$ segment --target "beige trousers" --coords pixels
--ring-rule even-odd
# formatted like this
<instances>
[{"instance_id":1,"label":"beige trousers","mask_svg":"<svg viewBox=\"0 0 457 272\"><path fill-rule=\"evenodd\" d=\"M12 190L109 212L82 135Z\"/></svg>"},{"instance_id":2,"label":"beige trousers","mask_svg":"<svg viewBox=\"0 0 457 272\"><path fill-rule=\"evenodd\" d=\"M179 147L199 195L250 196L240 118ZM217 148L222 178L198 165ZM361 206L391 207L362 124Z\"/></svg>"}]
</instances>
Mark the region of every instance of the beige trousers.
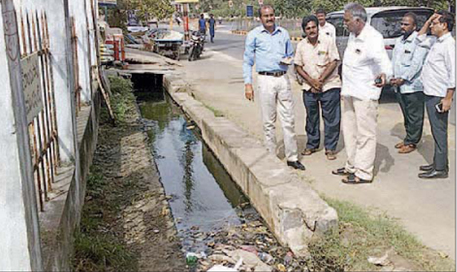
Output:
<instances>
[{"instance_id":1,"label":"beige trousers","mask_svg":"<svg viewBox=\"0 0 457 272\"><path fill-rule=\"evenodd\" d=\"M342 118L341 123L345 147L347 154L347 160L345 168L348 172L353 173L358 177L362 179L371 180L373 179L373 174L376 151L376 138L378 101L371 100L367 101L362 100L349 96L343 96Z\"/></svg>"},{"instance_id":2,"label":"beige trousers","mask_svg":"<svg viewBox=\"0 0 457 272\"><path fill-rule=\"evenodd\" d=\"M298 149L296 140L294 118L294 103L290 81L287 75L277 77L262 75L258 75L258 95L260 103L263 123L263 127L265 138L265 144L268 151L275 154L276 146L276 141L275 126L277 113L281 122L284 136L285 154L288 161L298 161Z\"/></svg>"}]
</instances>

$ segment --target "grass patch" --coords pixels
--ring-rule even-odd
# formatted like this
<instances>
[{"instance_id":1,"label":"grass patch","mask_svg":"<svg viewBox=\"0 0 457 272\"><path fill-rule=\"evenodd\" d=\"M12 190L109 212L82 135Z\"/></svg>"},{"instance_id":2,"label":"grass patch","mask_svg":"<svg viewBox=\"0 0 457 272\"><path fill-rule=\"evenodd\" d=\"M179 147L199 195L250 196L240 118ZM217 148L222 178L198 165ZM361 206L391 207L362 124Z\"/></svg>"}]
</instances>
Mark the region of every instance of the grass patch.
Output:
<instances>
[{"instance_id":1,"label":"grass patch","mask_svg":"<svg viewBox=\"0 0 457 272\"><path fill-rule=\"evenodd\" d=\"M72 261L74 271L130 271L137 270L137 261L134 254L128 250L122 240L110 229L109 224L106 219L112 217L112 214L119 214L120 210L119 206L116 202L106 198L106 192L110 184L104 179L102 170L96 166L92 166L90 175L87 182L86 196L86 202L83 209L80 226L80 230L75 233L74 254Z\"/></svg>"},{"instance_id":2,"label":"grass patch","mask_svg":"<svg viewBox=\"0 0 457 272\"><path fill-rule=\"evenodd\" d=\"M135 110L135 108L131 106L134 105L135 99L133 92L133 84L130 79L125 79L121 77L115 76L109 76L110 86L112 94L110 98L113 110L114 115L117 122L121 124L125 123L128 115L129 111Z\"/></svg>"},{"instance_id":3,"label":"grass patch","mask_svg":"<svg viewBox=\"0 0 457 272\"><path fill-rule=\"evenodd\" d=\"M310 260L310 266L313 270L324 271L376 271L382 269L370 263L367 260L369 256L383 256L389 249L393 249L401 259L406 260L407 269L419 271L455 271L455 266L453 261L447 258L442 258L438 253L424 246L393 219L385 215L374 215L364 209L349 202L336 200L324 197L328 204L337 210L339 217L339 227L337 232L325 234L324 239L317 239L311 242L309 247L312 257ZM400 265L405 266L404 260ZM394 266L396 261L392 261Z\"/></svg>"}]
</instances>

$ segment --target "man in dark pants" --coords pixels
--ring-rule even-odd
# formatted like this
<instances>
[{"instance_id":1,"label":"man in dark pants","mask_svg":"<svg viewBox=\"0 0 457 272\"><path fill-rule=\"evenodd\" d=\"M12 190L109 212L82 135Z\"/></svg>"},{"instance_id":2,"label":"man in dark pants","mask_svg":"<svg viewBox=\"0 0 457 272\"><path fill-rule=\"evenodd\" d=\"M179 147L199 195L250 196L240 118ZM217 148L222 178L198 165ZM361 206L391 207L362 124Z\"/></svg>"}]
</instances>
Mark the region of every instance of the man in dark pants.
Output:
<instances>
[{"instance_id":1,"label":"man in dark pants","mask_svg":"<svg viewBox=\"0 0 457 272\"><path fill-rule=\"evenodd\" d=\"M307 114L306 121L307 145L302 155L308 156L317 151L320 143L320 106L322 109L322 114L324 121L325 136L324 143L327 159L332 160L336 159L336 147L339 139L341 110L340 109L340 95L341 81L338 75L336 67L340 59L334 39L326 35L319 35L319 22L316 16L312 15L304 18L302 24L303 29L306 35L306 39L302 40L298 45L294 61L297 73L305 80L302 85L303 89L303 99Z\"/></svg>"},{"instance_id":2,"label":"man in dark pants","mask_svg":"<svg viewBox=\"0 0 457 272\"><path fill-rule=\"evenodd\" d=\"M393 72L394 77L390 82L392 86L396 87L396 95L404 117L404 124L406 132L406 136L403 141L394 146L398 149L400 154L406 154L416 150L417 145L420 141L423 129L424 113L424 100L423 87L419 78L425 58L428 52L427 48L419 46L416 39L418 34L416 30L417 24L417 19L415 13L408 13L404 15L401 24L401 28L403 36L397 38L392 57Z\"/></svg>"},{"instance_id":3,"label":"man in dark pants","mask_svg":"<svg viewBox=\"0 0 457 272\"><path fill-rule=\"evenodd\" d=\"M210 14L210 18L208 22L209 26L210 38L211 43L214 43L215 30L216 20L214 19L214 15L212 14Z\"/></svg>"},{"instance_id":4,"label":"man in dark pants","mask_svg":"<svg viewBox=\"0 0 457 272\"><path fill-rule=\"evenodd\" d=\"M198 20L199 26L199 31L202 35L206 35L207 23L205 19L204 18L204 14L201 14L199 21Z\"/></svg>"},{"instance_id":5,"label":"man in dark pants","mask_svg":"<svg viewBox=\"0 0 457 272\"><path fill-rule=\"evenodd\" d=\"M448 119L449 111L451 107L455 90L455 41L451 34L454 24L454 17L446 11L442 11L431 16L419 33L418 40L422 46L430 48L430 51L426 59L422 70L421 79L424 86L425 102L428 115L435 144L433 163L429 165L420 166L420 170L425 172L419 174L419 178L429 179L436 178L448 178ZM426 37L427 28L430 28L434 39Z\"/></svg>"}]
</instances>

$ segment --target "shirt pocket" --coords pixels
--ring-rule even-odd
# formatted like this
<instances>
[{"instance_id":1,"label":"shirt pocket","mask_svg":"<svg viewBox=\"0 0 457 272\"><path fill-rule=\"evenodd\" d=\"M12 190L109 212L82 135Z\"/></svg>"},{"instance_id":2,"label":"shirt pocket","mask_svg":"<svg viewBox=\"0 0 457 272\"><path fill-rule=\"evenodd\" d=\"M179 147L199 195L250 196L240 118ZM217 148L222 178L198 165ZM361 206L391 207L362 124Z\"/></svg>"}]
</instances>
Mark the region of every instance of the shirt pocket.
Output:
<instances>
[{"instance_id":1,"label":"shirt pocket","mask_svg":"<svg viewBox=\"0 0 457 272\"><path fill-rule=\"evenodd\" d=\"M316 62L318 66L326 66L328 64L329 60L329 53L327 49L323 48L324 49L318 49L317 52L317 58Z\"/></svg>"},{"instance_id":2,"label":"shirt pocket","mask_svg":"<svg viewBox=\"0 0 457 272\"><path fill-rule=\"evenodd\" d=\"M345 60L348 65L353 66L363 66L368 65L370 61L367 50L365 47L360 44L355 45L349 49L350 51L348 56L345 55L346 60Z\"/></svg>"},{"instance_id":3,"label":"shirt pocket","mask_svg":"<svg viewBox=\"0 0 457 272\"><path fill-rule=\"evenodd\" d=\"M407 67L411 66L412 62L413 62L414 48L409 47L405 47L403 51L401 54L402 58L401 59L401 63L402 65Z\"/></svg>"}]
</instances>

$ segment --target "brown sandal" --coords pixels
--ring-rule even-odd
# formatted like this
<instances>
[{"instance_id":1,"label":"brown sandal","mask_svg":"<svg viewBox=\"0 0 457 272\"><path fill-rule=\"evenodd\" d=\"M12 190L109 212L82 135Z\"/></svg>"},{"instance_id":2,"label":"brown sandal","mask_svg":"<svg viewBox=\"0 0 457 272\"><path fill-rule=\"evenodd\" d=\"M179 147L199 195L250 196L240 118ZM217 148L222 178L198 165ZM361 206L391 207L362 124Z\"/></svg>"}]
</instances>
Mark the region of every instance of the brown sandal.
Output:
<instances>
[{"instance_id":1,"label":"brown sandal","mask_svg":"<svg viewBox=\"0 0 457 272\"><path fill-rule=\"evenodd\" d=\"M403 141L398 143L394 146L396 149L400 149L404 146L405 146L404 142Z\"/></svg>"},{"instance_id":2,"label":"brown sandal","mask_svg":"<svg viewBox=\"0 0 457 272\"><path fill-rule=\"evenodd\" d=\"M415 149L416 151L416 146L413 144L407 144L409 145L405 145L399 149L398 153L402 154L406 154L414 151Z\"/></svg>"},{"instance_id":3,"label":"brown sandal","mask_svg":"<svg viewBox=\"0 0 457 272\"><path fill-rule=\"evenodd\" d=\"M311 149L305 148L307 149L303 150L301 154L305 156L308 156L316 152L318 150L316 149Z\"/></svg>"},{"instance_id":4,"label":"brown sandal","mask_svg":"<svg viewBox=\"0 0 457 272\"><path fill-rule=\"evenodd\" d=\"M331 150L329 150L325 152L325 154L328 160L334 160L338 157L336 157L336 152Z\"/></svg>"}]
</instances>

